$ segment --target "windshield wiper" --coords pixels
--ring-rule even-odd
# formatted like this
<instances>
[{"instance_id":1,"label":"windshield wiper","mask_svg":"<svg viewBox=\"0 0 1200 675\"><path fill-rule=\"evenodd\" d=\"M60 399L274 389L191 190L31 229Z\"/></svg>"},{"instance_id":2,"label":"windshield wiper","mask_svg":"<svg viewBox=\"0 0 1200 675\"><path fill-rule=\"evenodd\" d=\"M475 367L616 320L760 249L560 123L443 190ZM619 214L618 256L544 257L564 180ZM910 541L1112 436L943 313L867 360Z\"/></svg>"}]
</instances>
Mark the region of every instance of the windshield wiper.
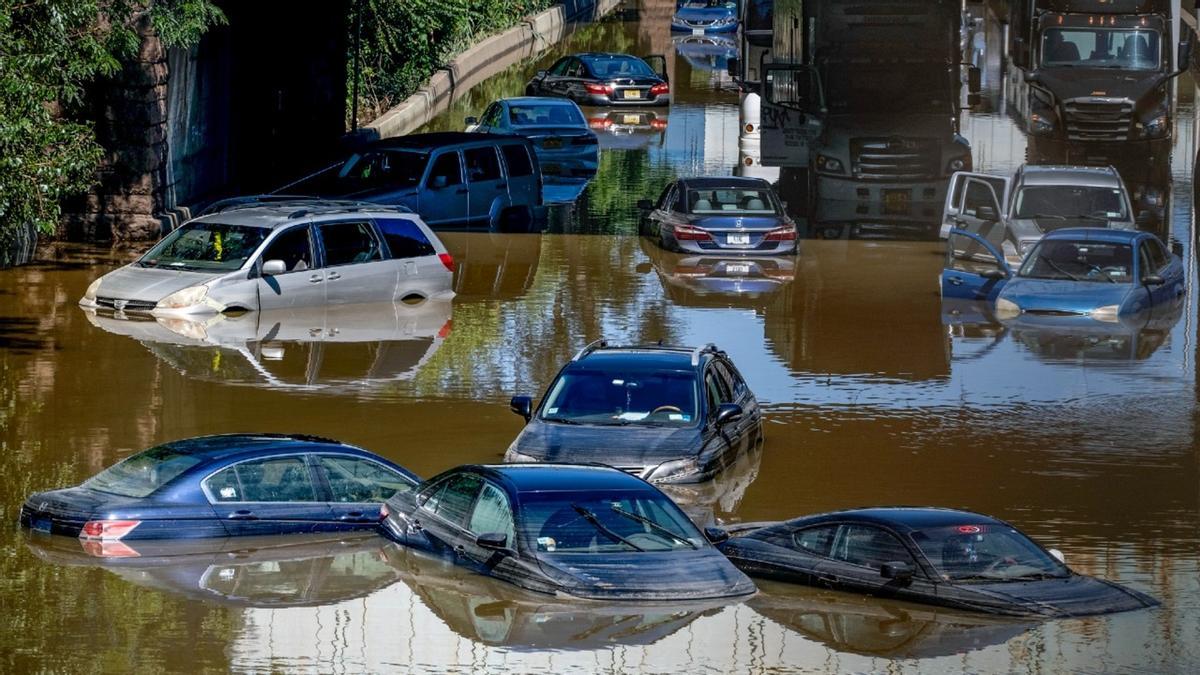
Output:
<instances>
[{"instance_id":1,"label":"windshield wiper","mask_svg":"<svg viewBox=\"0 0 1200 675\"><path fill-rule=\"evenodd\" d=\"M627 545L639 552L645 552L645 549L642 548L616 533L601 523L596 515L588 509L577 504L571 504L571 507L578 513L588 522L594 526L598 531L614 540Z\"/></svg>"},{"instance_id":2,"label":"windshield wiper","mask_svg":"<svg viewBox=\"0 0 1200 675\"><path fill-rule=\"evenodd\" d=\"M583 424L577 421L565 418L559 417L551 417L543 416L542 419L544 421L555 423L570 425L580 425Z\"/></svg>"},{"instance_id":3,"label":"windshield wiper","mask_svg":"<svg viewBox=\"0 0 1200 675\"><path fill-rule=\"evenodd\" d=\"M1053 219L1066 220L1066 216L1058 214L1049 214L1040 213L1032 215L1032 218L1037 219Z\"/></svg>"},{"instance_id":4,"label":"windshield wiper","mask_svg":"<svg viewBox=\"0 0 1200 675\"><path fill-rule=\"evenodd\" d=\"M687 545L694 550L699 549L694 542L671 531L667 528L651 520L640 515L629 512L615 505L610 505L611 509L618 514L644 524L676 541Z\"/></svg>"},{"instance_id":5,"label":"windshield wiper","mask_svg":"<svg viewBox=\"0 0 1200 675\"><path fill-rule=\"evenodd\" d=\"M1062 274L1068 276L1071 280L1078 281L1082 280L1063 269L1056 263L1054 261L1047 258L1046 261L1048 265L1049 265Z\"/></svg>"}]
</instances>

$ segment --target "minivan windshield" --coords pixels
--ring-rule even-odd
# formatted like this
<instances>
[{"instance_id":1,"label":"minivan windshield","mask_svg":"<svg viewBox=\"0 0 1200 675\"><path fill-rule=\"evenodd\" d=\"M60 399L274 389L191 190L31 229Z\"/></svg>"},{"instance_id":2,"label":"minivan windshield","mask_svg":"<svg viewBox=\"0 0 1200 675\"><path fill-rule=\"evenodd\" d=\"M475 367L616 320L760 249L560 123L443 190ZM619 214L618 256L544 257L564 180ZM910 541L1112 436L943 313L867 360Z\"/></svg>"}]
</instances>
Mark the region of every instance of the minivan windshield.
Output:
<instances>
[{"instance_id":1,"label":"minivan windshield","mask_svg":"<svg viewBox=\"0 0 1200 675\"><path fill-rule=\"evenodd\" d=\"M1129 283L1133 276L1133 258L1131 246L1124 243L1042 239L1024 260L1017 275L1026 278L1064 280L1107 283Z\"/></svg>"},{"instance_id":2,"label":"minivan windshield","mask_svg":"<svg viewBox=\"0 0 1200 675\"><path fill-rule=\"evenodd\" d=\"M674 503L654 489L633 489L629 490L578 491L552 491L520 494L521 526L525 540L531 543L539 553L578 554L601 554L700 549L705 543L697 529Z\"/></svg>"},{"instance_id":3,"label":"minivan windshield","mask_svg":"<svg viewBox=\"0 0 1200 675\"><path fill-rule=\"evenodd\" d=\"M84 483L83 487L102 492L129 497L142 498L150 495L184 472L200 463L201 459L192 454L179 452L167 445L154 447L131 456L94 476Z\"/></svg>"},{"instance_id":4,"label":"minivan windshield","mask_svg":"<svg viewBox=\"0 0 1200 675\"><path fill-rule=\"evenodd\" d=\"M239 269L263 242L270 230L262 227L233 225L211 222L194 222L182 226L163 239L139 259L137 263L140 267L198 271L230 271Z\"/></svg>"},{"instance_id":5,"label":"minivan windshield","mask_svg":"<svg viewBox=\"0 0 1200 675\"><path fill-rule=\"evenodd\" d=\"M606 371L573 369L564 373L554 384L544 403L541 419L550 422L573 424L672 426L690 426L697 424L697 387L695 374L688 371L654 370L636 371Z\"/></svg>"},{"instance_id":6,"label":"minivan windshield","mask_svg":"<svg viewBox=\"0 0 1200 675\"><path fill-rule=\"evenodd\" d=\"M1025 186L1016 195L1015 217L1019 219L1035 219L1044 230L1053 229L1069 225L1078 226L1086 224L1077 221L1094 221L1102 226L1109 220L1124 220L1128 218L1123 195L1121 188L1090 186L1061 185Z\"/></svg>"},{"instance_id":7,"label":"minivan windshield","mask_svg":"<svg viewBox=\"0 0 1200 675\"><path fill-rule=\"evenodd\" d=\"M1011 581L1066 577L1070 574L1067 568L1015 529L1003 524L968 524L924 529L912 533L912 538L942 579L954 581Z\"/></svg>"}]
</instances>

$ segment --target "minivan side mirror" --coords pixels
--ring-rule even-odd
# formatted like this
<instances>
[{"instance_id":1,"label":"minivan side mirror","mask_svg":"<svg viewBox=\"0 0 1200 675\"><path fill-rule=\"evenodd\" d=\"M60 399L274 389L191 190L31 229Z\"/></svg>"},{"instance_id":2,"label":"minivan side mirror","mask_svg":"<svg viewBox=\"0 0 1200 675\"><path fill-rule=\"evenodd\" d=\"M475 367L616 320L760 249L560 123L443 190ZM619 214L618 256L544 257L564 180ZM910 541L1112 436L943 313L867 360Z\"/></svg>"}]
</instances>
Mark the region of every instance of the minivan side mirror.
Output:
<instances>
[{"instance_id":1,"label":"minivan side mirror","mask_svg":"<svg viewBox=\"0 0 1200 675\"><path fill-rule=\"evenodd\" d=\"M880 576L886 579L890 579L898 581L906 581L911 580L914 575L914 567L908 562L897 561L883 564L880 569Z\"/></svg>"},{"instance_id":2,"label":"minivan side mirror","mask_svg":"<svg viewBox=\"0 0 1200 675\"><path fill-rule=\"evenodd\" d=\"M1142 283L1147 286L1157 286L1165 284L1165 279L1161 275L1155 274L1142 276Z\"/></svg>"},{"instance_id":3,"label":"minivan side mirror","mask_svg":"<svg viewBox=\"0 0 1200 675\"><path fill-rule=\"evenodd\" d=\"M432 176L429 182L429 187L432 189L440 189L445 188L448 184L448 176L443 175Z\"/></svg>"},{"instance_id":4,"label":"minivan side mirror","mask_svg":"<svg viewBox=\"0 0 1200 675\"><path fill-rule=\"evenodd\" d=\"M742 418L744 414L744 410L739 404L733 403L723 403L719 405L716 417L716 425L721 426L736 421Z\"/></svg>"},{"instance_id":5,"label":"minivan side mirror","mask_svg":"<svg viewBox=\"0 0 1200 675\"><path fill-rule=\"evenodd\" d=\"M704 528L703 532L706 539L713 544L719 544L729 539L730 535L728 531L722 528L713 526L709 526Z\"/></svg>"},{"instance_id":6,"label":"minivan side mirror","mask_svg":"<svg viewBox=\"0 0 1200 675\"><path fill-rule=\"evenodd\" d=\"M475 544L481 548L493 550L503 550L508 548L508 539L506 533L494 532L486 532L477 536Z\"/></svg>"},{"instance_id":7,"label":"minivan side mirror","mask_svg":"<svg viewBox=\"0 0 1200 675\"><path fill-rule=\"evenodd\" d=\"M998 214L995 208L990 206L981 206L976 209L976 217L986 222L993 222L998 220Z\"/></svg>"},{"instance_id":8,"label":"minivan side mirror","mask_svg":"<svg viewBox=\"0 0 1200 675\"><path fill-rule=\"evenodd\" d=\"M637 208L642 211L650 211L654 209L654 206L651 200L647 199L641 199L637 201Z\"/></svg>"},{"instance_id":9,"label":"minivan side mirror","mask_svg":"<svg viewBox=\"0 0 1200 675\"><path fill-rule=\"evenodd\" d=\"M527 423L531 420L532 414L532 398L528 396L513 396L510 401L510 410L514 413L523 417Z\"/></svg>"},{"instance_id":10,"label":"minivan side mirror","mask_svg":"<svg viewBox=\"0 0 1200 675\"><path fill-rule=\"evenodd\" d=\"M275 259L263 261L262 270L262 276L272 276L285 273L287 271L285 262L283 260Z\"/></svg>"}]
</instances>

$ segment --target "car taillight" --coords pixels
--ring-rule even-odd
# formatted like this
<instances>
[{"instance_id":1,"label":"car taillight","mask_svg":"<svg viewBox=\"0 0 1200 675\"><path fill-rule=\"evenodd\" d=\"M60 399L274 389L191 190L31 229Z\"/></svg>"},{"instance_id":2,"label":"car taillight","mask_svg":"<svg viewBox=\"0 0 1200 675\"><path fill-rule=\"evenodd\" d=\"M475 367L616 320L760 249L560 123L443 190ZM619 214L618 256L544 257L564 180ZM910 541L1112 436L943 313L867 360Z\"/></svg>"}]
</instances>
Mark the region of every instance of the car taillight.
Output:
<instances>
[{"instance_id":1,"label":"car taillight","mask_svg":"<svg viewBox=\"0 0 1200 675\"><path fill-rule=\"evenodd\" d=\"M451 272L453 272L455 268L454 260L451 254L447 253L440 253L438 257L442 264Z\"/></svg>"},{"instance_id":2,"label":"car taillight","mask_svg":"<svg viewBox=\"0 0 1200 675\"><path fill-rule=\"evenodd\" d=\"M658 83L660 84L653 85L650 90L650 95L659 95L668 94L670 91L669 85L666 83Z\"/></svg>"},{"instance_id":3,"label":"car taillight","mask_svg":"<svg viewBox=\"0 0 1200 675\"><path fill-rule=\"evenodd\" d=\"M381 504L380 509L380 521L385 519L391 514L386 504Z\"/></svg>"},{"instance_id":4,"label":"car taillight","mask_svg":"<svg viewBox=\"0 0 1200 675\"><path fill-rule=\"evenodd\" d=\"M791 241L797 238L796 230L792 227L786 227L773 230L767 233L765 237L765 241Z\"/></svg>"},{"instance_id":5,"label":"car taillight","mask_svg":"<svg viewBox=\"0 0 1200 675\"><path fill-rule=\"evenodd\" d=\"M439 330L437 334L437 338L443 338L447 337L450 333L452 329L452 319L448 319Z\"/></svg>"},{"instance_id":6,"label":"car taillight","mask_svg":"<svg viewBox=\"0 0 1200 675\"><path fill-rule=\"evenodd\" d=\"M675 225L673 229L674 236L677 241L711 241L712 237L710 233L705 230L686 225Z\"/></svg>"},{"instance_id":7,"label":"car taillight","mask_svg":"<svg viewBox=\"0 0 1200 675\"><path fill-rule=\"evenodd\" d=\"M607 117L596 117L594 118L589 118L588 123L590 128L599 128L603 129L613 126L613 121Z\"/></svg>"},{"instance_id":8,"label":"car taillight","mask_svg":"<svg viewBox=\"0 0 1200 675\"><path fill-rule=\"evenodd\" d=\"M590 83L585 83L585 89L588 93L595 94L603 94L607 95L613 93L613 87L609 85Z\"/></svg>"},{"instance_id":9,"label":"car taillight","mask_svg":"<svg viewBox=\"0 0 1200 675\"><path fill-rule=\"evenodd\" d=\"M125 544L119 541L111 540L95 540L83 539L81 543L83 550L89 555L94 557L113 558L121 558L140 557L140 555L136 550Z\"/></svg>"},{"instance_id":10,"label":"car taillight","mask_svg":"<svg viewBox=\"0 0 1200 675\"><path fill-rule=\"evenodd\" d=\"M650 125L653 129L657 129L659 130L667 128L667 120L663 119L656 119L650 121Z\"/></svg>"},{"instance_id":11,"label":"car taillight","mask_svg":"<svg viewBox=\"0 0 1200 675\"><path fill-rule=\"evenodd\" d=\"M130 520L99 520L86 522L80 534L81 538L90 539L117 540L122 538L139 525L142 521Z\"/></svg>"}]
</instances>

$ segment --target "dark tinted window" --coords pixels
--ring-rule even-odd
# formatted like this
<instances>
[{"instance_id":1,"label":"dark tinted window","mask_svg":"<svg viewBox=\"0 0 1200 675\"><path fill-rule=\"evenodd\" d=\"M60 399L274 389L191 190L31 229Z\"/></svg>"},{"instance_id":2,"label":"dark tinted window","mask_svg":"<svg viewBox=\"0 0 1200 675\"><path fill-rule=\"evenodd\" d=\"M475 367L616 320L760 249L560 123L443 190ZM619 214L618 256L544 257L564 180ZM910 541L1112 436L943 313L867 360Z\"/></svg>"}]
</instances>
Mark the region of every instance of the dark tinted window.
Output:
<instances>
[{"instance_id":1,"label":"dark tinted window","mask_svg":"<svg viewBox=\"0 0 1200 675\"><path fill-rule=\"evenodd\" d=\"M409 258L426 256L435 254L435 249L423 232L414 222L406 219L382 219L377 221L390 250L392 258Z\"/></svg>"},{"instance_id":2,"label":"dark tinted window","mask_svg":"<svg viewBox=\"0 0 1200 675\"><path fill-rule=\"evenodd\" d=\"M600 554L675 550L697 548L704 545L704 540L696 528L676 505L656 490L645 489L580 492L553 491L522 493L519 507L522 517L523 538L541 552L561 554Z\"/></svg>"},{"instance_id":3,"label":"dark tinted window","mask_svg":"<svg viewBox=\"0 0 1200 675\"><path fill-rule=\"evenodd\" d=\"M472 513L467 529L476 535L497 532L507 535L509 547L515 546L513 513L506 494L494 485L485 483Z\"/></svg>"},{"instance_id":4,"label":"dark tinted window","mask_svg":"<svg viewBox=\"0 0 1200 675\"><path fill-rule=\"evenodd\" d=\"M533 174L533 167L527 150L525 146L520 144L506 144L500 146L505 158L507 164L509 176L514 177L528 176Z\"/></svg>"},{"instance_id":5,"label":"dark tinted window","mask_svg":"<svg viewBox=\"0 0 1200 675\"><path fill-rule=\"evenodd\" d=\"M146 497L188 469L200 463L200 460L192 455L178 452L168 446L158 446L134 455L103 471L85 482L82 486L98 491L130 497Z\"/></svg>"},{"instance_id":6,"label":"dark tinted window","mask_svg":"<svg viewBox=\"0 0 1200 675\"><path fill-rule=\"evenodd\" d=\"M501 178L500 164L494 148L490 147L468 149L464 151L469 181L475 182L482 181L497 180Z\"/></svg>"},{"instance_id":7,"label":"dark tinted window","mask_svg":"<svg viewBox=\"0 0 1200 675\"><path fill-rule=\"evenodd\" d=\"M1161 270L1168 264L1170 259L1162 244L1158 240L1152 239L1145 239L1141 244L1147 251L1150 263L1149 273L1157 272Z\"/></svg>"},{"instance_id":8,"label":"dark tinted window","mask_svg":"<svg viewBox=\"0 0 1200 675\"><path fill-rule=\"evenodd\" d=\"M458 152L449 152L439 156L434 162L433 166L430 173L429 184L432 186L436 178L440 176L445 178L445 186L462 184L461 169L461 164Z\"/></svg>"},{"instance_id":9,"label":"dark tinted window","mask_svg":"<svg viewBox=\"0 0 1200 675\"><path fill-rule=\"evenodd\" d=\"M893 535L877 527L861 525L844 525L836 541L832 558L853 564L878 569L886 562L903 562L914 563L906 547Z\"/></svg>"},{"instance_id":10,"label":"dark tinted window","mask_svg":"<svg viewBox=\"0 0 1200 675\"><path fill-rule=\"evenodd\" d=\"M361 263L382 259L380 246L373 233L371 226L365 223L334 223L319 226L324 247L326 264L332 266Z\"/></svg>"},{"instance_id":11,"label":"dark tinted window","mask_svg":"<svg viewBox=\"0 0 1200 675\"><path fill-rule=\"evenodd\" d=\"M212 498L218 502L266 502L317 501L317 496L306 464L301 457L283 457L243 462L216 473L204 482Z\"/></svg>"},{"instance_id":12,"label":"dark tinted window","mask_svg":"<svg viewBox=\"0 0 1200 675\"><path fill-rule=\"evenodd\" d=\"M912 534L913 540L942 577L948 579L1008 580L1040 575L1067 576L1068 569L1015 529L1002 524L966 524L922 530Z\"/></svg>"},{"instance_id":13,"label":"dark tinted window","mask_svg":"<svg viewBox=\"0 0 1200 675\"><path fill-rule=\"evenodd\" d=\"M332 501L350 503L382 502L388 499L397 492L410 490L413 484L400 474L368 459L336 456L321 456L319 461L332 492Z\"/></svg>"},{"instance_id":14,"label":"dark tinted window","mask_svg":"<svg viewBox=\"0 0 1200 675\"><path fill-rule=\"evenodd\" d=\"M717 361L713 365L714 370L722 381L725 387L726 391L730 393L731 399L736 398L738 390L735 383L736 381L729 369L725 367L724 363Z\"/></svg>"},{"instance_id":15,"label":"dark tinted window","mask_svg":"<svg viewBox=\"0 0 1200 675\"><path fill-rule=\"evenodd\" d=\"M798 530L793 534L792 543L797 550L819 556L826 557L830 555L835 537L838 529L838 525L825 525Z\"/></svg>"},{"instance_id":16,"label":"dark tinted window","mask_svg":"<svg viewBox=\"0 0 1200 675\"><path fill-rule=\"evenodd\" d=\"M300 226L288 230L277 237L266 249L262 257L262 261L277 260L282 260L288 272L305 270L313 267L313 260L308 226Z\"/></svg>"},{"instance_id":17,"label":"dark tinted window","mask_svg":"<svg viewBox=\"0 0 1200 675\"><path fill-rule=\"evenodd\" d=\"M348 160L336 178L342 193L377 188L389 188L394 189L415 186L424 172L429 153L418 151L391 149L372 151L354 155Z\"/></svg>"},{"instance_id":18,"label":"dark tinted window","mask_svg":"<svg viewBox=\"0 0 1200 675\"><path fill-rule=\"evenodd\" d=\"M965 190L965 195L962 210L963 215L977 216L979 208L986 207L996 209L998 214L998 199L991 186L981 181L968 179Z\"/></svg>"},{"instance_id":19,"label":"dark tinted window","mask_svg":"<svg viewBox=\"0 0 1200 675\"><path fill-rule=\"evenodd\" d=\"M470 510L482 486L482 479L477 475L470 473L464 473L452 476L446 480L441 482L431 494L423 495L422 507L437 514L451 523L463 525L467 514Z\"/></svg>"},{"instance_id":20,"label":"dark tinted window","mask_svg":"<svg viewBox=\"0 0 1200 675\"><path fill-rule=\"evenodd\" d=\"M557 62L549 71L550 74L558 76L565 75L573 59L569 58L564 58Z\"/></svg>"},{"instance_id":21,"label":"dark tinted window","mask_svg":"<svg viewBox=\"0 0 1200 675\"><path fill-rule=\"evenodd\" d=\"M645 62L638 58L626 55L616 55L612 56L604 56L588 57L585 62L591 73L599 78L650 77L657 77L657 75Z\"/></svg>"}]
</instances>

